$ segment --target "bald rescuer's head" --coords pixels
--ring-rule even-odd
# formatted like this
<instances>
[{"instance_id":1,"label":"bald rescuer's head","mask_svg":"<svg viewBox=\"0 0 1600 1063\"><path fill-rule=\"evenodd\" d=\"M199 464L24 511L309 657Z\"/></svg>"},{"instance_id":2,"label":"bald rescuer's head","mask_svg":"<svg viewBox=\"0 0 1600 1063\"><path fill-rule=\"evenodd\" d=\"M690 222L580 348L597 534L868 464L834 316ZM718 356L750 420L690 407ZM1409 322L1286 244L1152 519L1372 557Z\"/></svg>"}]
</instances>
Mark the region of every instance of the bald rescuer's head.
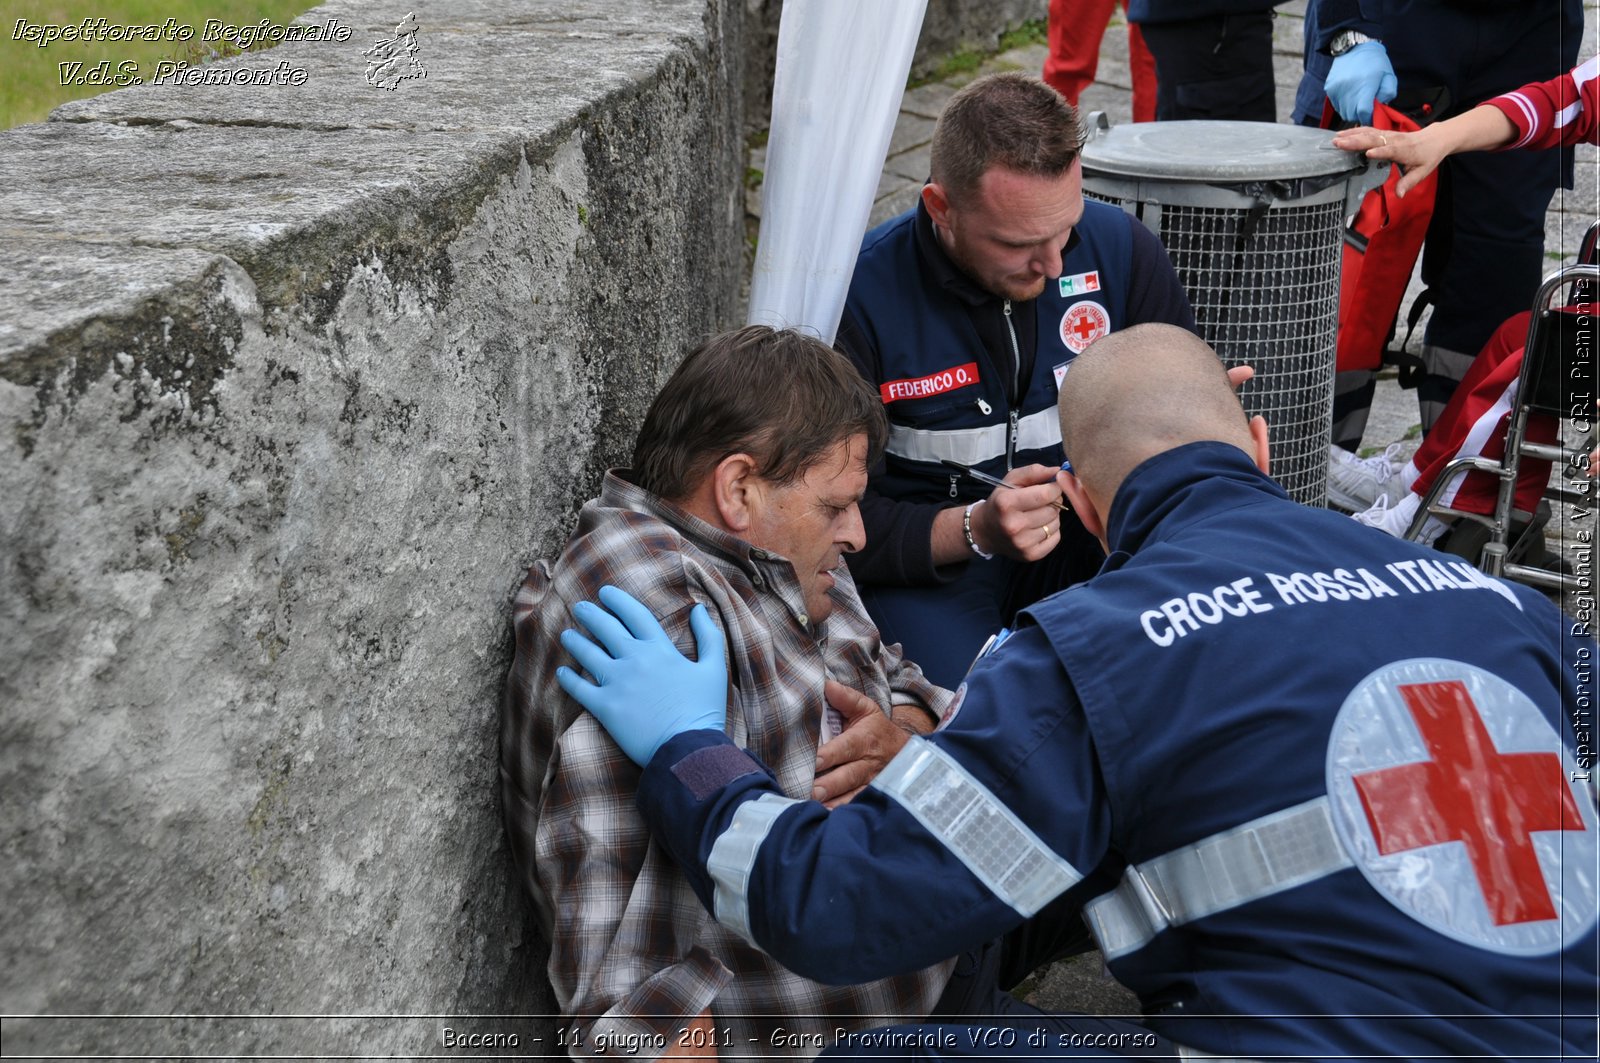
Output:
<instances>
[{"instance_id":1,"label":"bald rescuer's head","mask_svg":"<svg viewBox=\"0 0 1600 1063\"><path fill-rule=\"evenodd\" d=\"M1262 417L1247 418L1219 357L1205 342L1183 328L1164 324L1140 324L1111 334L1094 342L1074 360L1063 381L1058 404L1064 450L1074 471L1060 474L1061 486L1086 527L1105 544L1105 522L1118 489L1131 471L1147 459L1192 442L1216 441L1238 446L1266 473L1268 469L1267 429Z\"/></svg>"}]
</instances>

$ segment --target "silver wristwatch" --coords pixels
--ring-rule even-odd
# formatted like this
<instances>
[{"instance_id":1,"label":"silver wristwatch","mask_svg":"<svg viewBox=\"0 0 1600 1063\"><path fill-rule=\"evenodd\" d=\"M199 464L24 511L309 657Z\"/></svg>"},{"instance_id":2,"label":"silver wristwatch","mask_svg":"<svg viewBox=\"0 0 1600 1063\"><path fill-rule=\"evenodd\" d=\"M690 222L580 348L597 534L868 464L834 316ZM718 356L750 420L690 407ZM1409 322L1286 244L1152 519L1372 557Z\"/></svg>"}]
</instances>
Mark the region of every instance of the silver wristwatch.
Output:
<instances>
[{"instance_id":1,"label":"silver wristwatch","mask_svg":"<svg viewBox=\"0 0 1600 1063\"><path fill-rule=\"evenodd\" d=\"M1359 32L1352 30L1347 30L1338 34L1329 42L1329 56L1336 58L1346 53L1360 44L1374 40Z\"/></svg>"}]
</instances>

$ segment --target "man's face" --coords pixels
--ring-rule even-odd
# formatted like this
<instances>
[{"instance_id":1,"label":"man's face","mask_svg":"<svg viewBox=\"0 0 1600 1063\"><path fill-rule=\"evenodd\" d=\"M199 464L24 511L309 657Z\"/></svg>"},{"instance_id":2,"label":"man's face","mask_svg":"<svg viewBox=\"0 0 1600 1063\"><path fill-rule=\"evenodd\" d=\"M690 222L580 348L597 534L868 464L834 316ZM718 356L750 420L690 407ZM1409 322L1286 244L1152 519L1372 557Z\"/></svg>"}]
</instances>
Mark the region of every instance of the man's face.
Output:
<instances>
[{"instance_id":1,"label":"man's face","mask_svg":"<svg viewBox=\"0 0 1600 1063\"><path fill-rule=\"evenodd\" d=\"M866 436L860 434L845 439L823 454L797 481L784 487L763 482L751 509L751 524L746 538L754 545L783 556L792 563L802 589L806 612L813 623L831 614L833 603L827 592L835 585L834 570L841 564L842 554L862 549L866 538L858 505L867 485Z\"/></svg>"},{"instance_id":2,"label":"man's face","mask_svg":"<svg viewBox=\"0 0 1600 1063\"><path fill-rule=\"evenodd\" d=\"M1040 295L1046 283L1062 274L1062 250L1084 212L1081 162L1076 161L1058 178L1034 176L995 166L985 171L976 188L959 202L950 202L938 186L929 186L928 206L946 250L955 263L985 289L998 296L1013 300L1030 300Z\"/></svg>"}]
</instances>

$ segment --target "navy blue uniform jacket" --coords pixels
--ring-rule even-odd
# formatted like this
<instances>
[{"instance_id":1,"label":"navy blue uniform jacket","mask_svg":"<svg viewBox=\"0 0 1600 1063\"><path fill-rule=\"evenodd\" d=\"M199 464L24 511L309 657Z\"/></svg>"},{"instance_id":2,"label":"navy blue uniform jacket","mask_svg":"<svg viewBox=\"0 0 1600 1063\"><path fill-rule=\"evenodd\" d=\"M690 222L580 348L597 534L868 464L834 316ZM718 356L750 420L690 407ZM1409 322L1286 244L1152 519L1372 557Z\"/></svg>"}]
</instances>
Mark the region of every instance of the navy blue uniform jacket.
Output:
<instances>
[{"instance_id":1,"label":"navy blue uniform jacket","mask_svg":"<svg viewBox=\"0 0 1600 1063\"><path fill-rule=\"evenodd\" d=\"M666 744L644 771L639 803L711 909L791 968L821 980L850 981L915 968L1004 932L1060 896L1081 902L1117 977L1140 996L1151 1029L1189 1046L1221 1055L1416 1058L1593 1057L1596 1046L1596 816L1592 772L1595 640L1537 594L1329 512L1298 506L1231 445L1197 442L1151 459L1129 474L1109 514L1110 557L1100 575L1030 608L1032 623L974 666L955 714L928 740L915 739L854 802L836 811L781 798L764 770L715 731L687 732ZM1140 902L1127 888L1135 879L1165 903Z\"/></svg>"}]
</instances>

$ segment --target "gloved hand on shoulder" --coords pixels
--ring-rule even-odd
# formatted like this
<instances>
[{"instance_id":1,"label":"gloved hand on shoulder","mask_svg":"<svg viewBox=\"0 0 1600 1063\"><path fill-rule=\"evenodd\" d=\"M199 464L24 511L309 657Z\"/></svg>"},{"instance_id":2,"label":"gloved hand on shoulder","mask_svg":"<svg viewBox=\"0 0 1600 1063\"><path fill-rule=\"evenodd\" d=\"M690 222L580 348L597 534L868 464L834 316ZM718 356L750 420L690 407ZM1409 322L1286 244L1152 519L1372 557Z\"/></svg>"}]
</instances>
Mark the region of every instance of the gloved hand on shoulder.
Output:
<instances>
[{"instance_id":1,"label":"gloved hand on shoulder","mask_svg":"<svg viewBox=\"0 0 1600 1063\"><path fill-rule=\"evenodd\" d=\"M560 635L561 644L593 679L586 679L565 665L555 672L559 685L598 719L630 759L643 768L661 746L677 734L702 729L722 730L725 725L728 681L723 637L704 605L696 604L690 614L690 626L696 638L697 661L692 662L680 653L654 616L641 602L614 586L600 589L599 599L611 612L587 601L574 604L573 615L598 643L569 628Z\"/></svg>"}]
</instances>

